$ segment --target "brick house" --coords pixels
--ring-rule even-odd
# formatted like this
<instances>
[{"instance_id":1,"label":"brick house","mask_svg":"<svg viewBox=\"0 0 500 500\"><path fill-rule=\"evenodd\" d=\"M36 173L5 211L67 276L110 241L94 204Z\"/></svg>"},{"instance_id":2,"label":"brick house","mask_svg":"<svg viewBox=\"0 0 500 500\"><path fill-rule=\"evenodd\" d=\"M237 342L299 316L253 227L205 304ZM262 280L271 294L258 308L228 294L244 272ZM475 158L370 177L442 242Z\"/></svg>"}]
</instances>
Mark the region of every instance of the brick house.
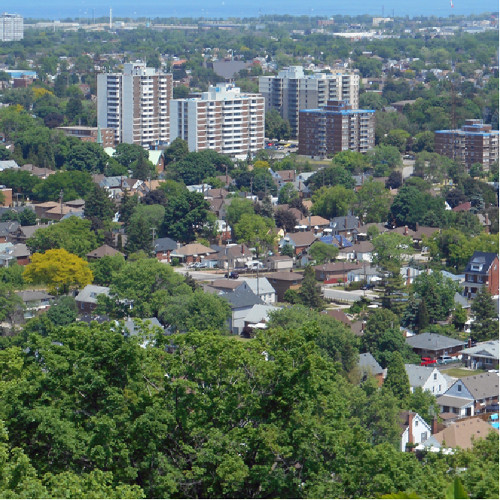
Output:
<instances>
[{"instance_id":1,"label":"brick house","mask_svg":"<svg viewBox=\"0 0 500 500\"><path fill-rule=\"evenodd\" d=\"M483 252L475 251L468 263L465 270L465 280L463 284L464 288L464 296L470 299L475 297L482 287L486 287L492 295L499 295L499 262L498 255L494 253Z\"/></svg>"}]
</instances>

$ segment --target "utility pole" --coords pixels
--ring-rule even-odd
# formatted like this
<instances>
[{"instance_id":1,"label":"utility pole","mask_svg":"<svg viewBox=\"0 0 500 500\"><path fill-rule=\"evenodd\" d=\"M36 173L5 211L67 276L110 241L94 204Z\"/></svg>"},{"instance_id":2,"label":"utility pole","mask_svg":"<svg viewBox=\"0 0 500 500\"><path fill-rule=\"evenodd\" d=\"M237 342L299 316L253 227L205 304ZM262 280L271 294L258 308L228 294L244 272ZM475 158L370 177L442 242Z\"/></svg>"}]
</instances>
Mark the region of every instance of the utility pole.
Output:
<instances>
[{"instance_id":1,"label":"utility pole","mask_svg":"<svg viewBox=\"0 0 500 500\"><path fill-rule=\"evenodd\" d=\"M155 246L156 232L156 228L152 227L154 228L151 228L152 234L152 248L153 256L155 253Z\"/></svg>"},{"instance_id":2,"label":"utility pole","mask_svg":"<svg viewBox=\"0 0 500 500\"><path fill-rule=\"evenodd\" d=\"M60 209L61 217L63 214L63 199L64 191L62 188L60 191Z\"/></svg>"}]
</instances>

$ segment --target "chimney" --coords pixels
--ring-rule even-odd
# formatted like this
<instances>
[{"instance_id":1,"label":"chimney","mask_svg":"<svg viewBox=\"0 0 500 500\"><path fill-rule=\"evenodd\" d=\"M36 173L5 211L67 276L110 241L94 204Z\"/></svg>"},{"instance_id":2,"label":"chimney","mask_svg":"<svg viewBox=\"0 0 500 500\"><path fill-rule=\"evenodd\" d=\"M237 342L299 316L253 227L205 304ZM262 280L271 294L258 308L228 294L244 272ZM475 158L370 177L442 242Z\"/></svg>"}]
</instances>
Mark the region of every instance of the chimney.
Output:
<instances>
[{"instance_id":1,"label":"chimney","mask_svg":"<svg viewBox=\"0 0 500 500\"><path fill-rule=\"evenodd\" d=\"M416 226L416 231L420 230L419 229L419 224L417 221Z\"/></svg>"},{"instance_id":2,"label":"chimney","mask_svg":"<svg viewBox=\"0 0 500 500\"><path fill-rule=\"evenodd\" d=\"M413 428L413 422L414 414L413 412L409 412L408 419L408 437L409 443L414 443L413 431L412 426Z\"/></svg>"},{"instance_id":3,"label":"chimney","mask_svg":"<svg viewBox=\"0 0 500 500\"><path fill-rule=\"evenodd\" d=\"M468 340L468 348L471 348L472 346L472 340L470 337Z\"/></svg>"},{"instance_id":4,"label":"chimney","mask_svg":"<svg viewBox=\"0 0 500 500\"><path fill-rule=\"evenodd\" d=\"M404 227L404 235L408 235L408 227L406 224Z\"/></svg>"},{"instance_id":5,"label":"chimney","mask_svg":"<svg viewBox=\"0 0 500 500\"><path fill-rule=\"evenodd\" d=\"M438 421L436 416L434 416L432 422L431 429L432 427L432 434L436 434L438 431Z\"/></svg>"}]
</instances>

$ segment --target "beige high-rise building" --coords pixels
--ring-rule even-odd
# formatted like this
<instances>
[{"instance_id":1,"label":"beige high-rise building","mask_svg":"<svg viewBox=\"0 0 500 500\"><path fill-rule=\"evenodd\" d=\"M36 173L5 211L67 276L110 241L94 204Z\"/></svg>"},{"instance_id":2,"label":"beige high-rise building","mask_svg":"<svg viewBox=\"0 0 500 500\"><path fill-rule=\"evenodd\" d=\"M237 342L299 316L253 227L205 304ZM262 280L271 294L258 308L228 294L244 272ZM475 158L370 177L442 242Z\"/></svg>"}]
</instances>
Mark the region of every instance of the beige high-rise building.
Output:
<instances>
[{"instance_id":1,"label":"beige high-rise building","mask_svg":"<svg viewBox=\"0 0 500 500\"><path fill-rule=\"evenodd\" d=\"M18 41L23 39L24 35L24 28L23 17L17 14L12 14L4 13L0 15L0 40L5 42L10 41Z\"/></svg>"},{"instance_id":2,"label":"beige high-rise building","mask_svg":"<svg viewBox=\"0 0 500 500\"><path fill-rule=\"evenodd\" d=\"M169 103L173 96L173 81L172 74L162 73L153 68L148 68L144 62L125 63L123 73L99 74L97 78L97 117L98 125L101 129L112 128L115 132L115 143L124 143L137 144L147 148L152 148L169 143L170 139L169 110Z\"/></svg>"},{"instance_id":3,"label":"beige high-rise building","mask_svg":"<svg viewBox=\"0 0 500 500\"><path fill-rule=\"evenodd\" d=\"M264 147L264 98L257 94L240 93L240 89L231 84L220 83L215 86L210 86L207 92L202 92L202 97L172 100L170 104L170 136L172 141L178 136L186 141L191 152L207 149L213 149L220 153L228 154L233 157L246 157L249 153L253 154Z\"/></svg>"},{"instance_id":4,"label":"beige high-rise building","mask_svg":"<svg viewBox=\"0 0 500 500\"><path fill-rule=\"evenodd\" d=\"M313 109L326 105L328 101L347 101L352 109L357 109L359 105L359 75L353 72L323 73L318 73L311 75L305 75L302 66L293 66L279 72L277 76L259 76L259 91L265 98L266 112L272 109L278 110L282 118L289 121L294 136L298 136L299 124L299 111L305 109Z\"/></svg>"}]
</instances>

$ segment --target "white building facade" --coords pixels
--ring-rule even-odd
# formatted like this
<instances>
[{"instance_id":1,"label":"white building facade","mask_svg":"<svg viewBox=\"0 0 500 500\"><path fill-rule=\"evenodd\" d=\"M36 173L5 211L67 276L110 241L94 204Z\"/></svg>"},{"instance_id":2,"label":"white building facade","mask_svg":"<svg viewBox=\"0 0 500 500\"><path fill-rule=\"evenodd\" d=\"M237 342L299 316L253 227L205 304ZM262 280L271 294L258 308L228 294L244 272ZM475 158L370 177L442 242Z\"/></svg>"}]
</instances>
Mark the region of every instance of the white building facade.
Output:
<instances>
[{"instance_id":1,"label":"white building facade","mask_svg":"<svg viewBox=\"0 0 500 500\"><path fill-rule=\"evenodd\" d=\"M173 96L173 81L172 74L159 73L156 69L146 67L145 62L125 63L123 73L99 74L97 78L97 102L98 126L102 128L112 128L115 132L116 143L122 143L137 144L149 149L153 149L157 146L170 143L169 103Z\"/></svg>"},{"instance_id":2,"label":"white building facade","mask_svg":"<svg viewBox=\"0 0 500 500\"><path fill-rule=\"evenodd\" d=\"M10 41L18 41L23 39L24 35L24 26L23 17L17 14L13 14L3 13L0 18L0 40L5 42Z\"/></svg>"},{"instance_id":3,"label":"white building facade","mask_svg":"<svg viewBox=\"0 0 500 500\"><path fill-rule=\"evenodd\" d=\"M189 151L194 152L209 149L235 157L245 157L249 154L253 154L264 147L264 98L257 94L240 93L240 89L231 84L221 83L214 86L210 86L207 92L203 92L200 98L177 99L170 102L170 137L172 141L179 136L188 143Z\"/></svg>"},{"instance_id":4,"label":"white building facade","mask_svg":"<svg viewBox=\"0 0 500 500\"><path fill-rule=\"evenodd\" d=\"M294 136L298 136L299 126L299 111L305 109L312 109L327 105L327 101L347 101L354 111L359 108L359 74L350 72L324 73L319 73L311 75L305 75L302 66L293 66L279 72L277 76L259 76L259 92L264 96L266 111L273 109L279 111L282 118L289 121Z\"/></svg>"}]
</instances>

